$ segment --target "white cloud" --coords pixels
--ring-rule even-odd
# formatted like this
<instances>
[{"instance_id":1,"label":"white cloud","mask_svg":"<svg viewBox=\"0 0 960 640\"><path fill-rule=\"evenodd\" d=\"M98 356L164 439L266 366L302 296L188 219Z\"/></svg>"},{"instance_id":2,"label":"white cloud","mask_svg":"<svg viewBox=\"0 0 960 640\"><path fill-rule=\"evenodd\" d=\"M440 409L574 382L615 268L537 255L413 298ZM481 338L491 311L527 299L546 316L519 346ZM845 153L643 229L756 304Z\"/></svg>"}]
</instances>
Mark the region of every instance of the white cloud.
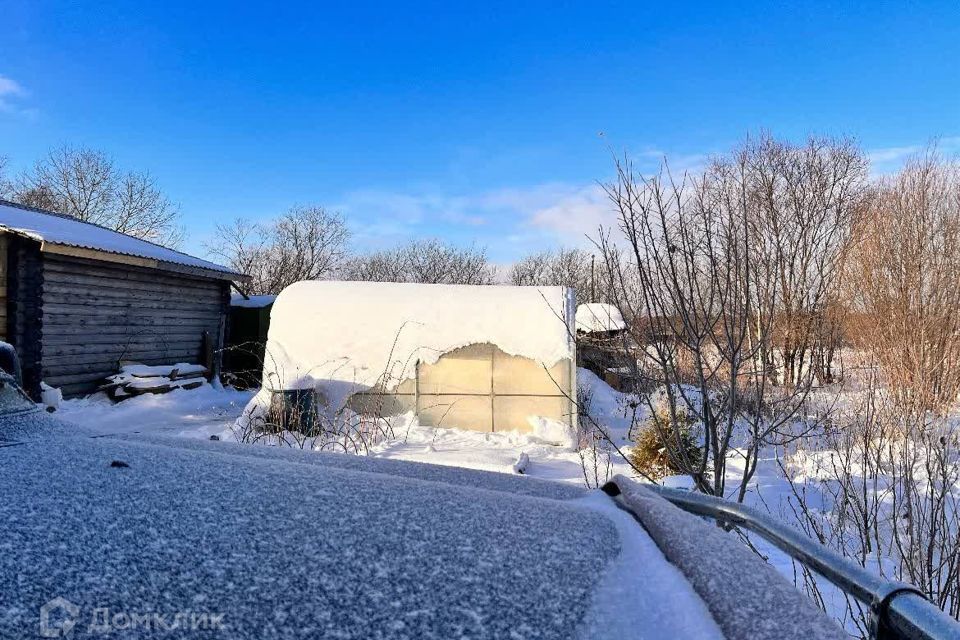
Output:
<instances>
[{"instance_id":1,"label":"white cloud","mask_svg":"<svg viewBox=\"0 0 960 640\"><path fill-rule=\"evenodd\" d=\"M388 247L415 237L440 237L462 244L486 245L494 259L508 261L530 252L553 246L590 246L600 226L609 227L616 223L615 215L601 187L595 184L544 183L527 186L496 189L465 194L451 194L438 190L425 190L409 193L380 190L367 190L348 193L333 208L343 213L354 232L354 242L359 251Z\"/></svg>"},{"instance_id":2,"label":"white cloud","mask_svg":"<svg viewBox=\"0 0 960 640\"><path fill-rule=\"evenodd\" d=\"M920 151L922 147L915 145L909 146L881 148L868 151L868 157L871 163L883 163L903 161L906 158Z\"/></svg>"},{"instance_id":3,"label":"white cloud","mask_svg":"<svg viewBox=\"0 0 960 640\"><path fill-rule=\"evenodd\" d=\"M18 108L17 104L18 100L26 96L28 92L18 83L10 78L0 74L0 111L12 112L17 113L22 112L27 113L29 110Z\"/></svg>"},{"instance_id":4,"label":"white cloud","mask_svg":"<svg viewBox=\"0 0 960 640\"><path fill-rule=\"evenodd\" d=\"M567 245L580 246L590 244L591 240L597 239L601 228L608 229L616 225L617 219L616 213L604 190L598 184L579 188L534 211L529 218L529 224L552 234L560 242Z\"/></svg>"},{"instance_id":5,"label":"white cloud","mask_svg":"<svg viewBox=\"0 0 960 640\"><path fill-rule=\"evenodd\" d=\"M15 81L5 76L0 75L0 96L16 95L20 95L24 93L23 88Z\"/></svg>"},{"instance_id":6,"label":"white cloud","mask_svg":"<svg viewBox=\"0 0 960 640\"><path fill-rule=\"evenodd\" d=\"M895 172L911 157L923 152L931 144L935 145L938 150L947 157L955 157L960 156L960 136L933 138L923 144L877 148L866 151L871 164L871 171L874 176L881 176Z\"/></svg>"}]
</instances>

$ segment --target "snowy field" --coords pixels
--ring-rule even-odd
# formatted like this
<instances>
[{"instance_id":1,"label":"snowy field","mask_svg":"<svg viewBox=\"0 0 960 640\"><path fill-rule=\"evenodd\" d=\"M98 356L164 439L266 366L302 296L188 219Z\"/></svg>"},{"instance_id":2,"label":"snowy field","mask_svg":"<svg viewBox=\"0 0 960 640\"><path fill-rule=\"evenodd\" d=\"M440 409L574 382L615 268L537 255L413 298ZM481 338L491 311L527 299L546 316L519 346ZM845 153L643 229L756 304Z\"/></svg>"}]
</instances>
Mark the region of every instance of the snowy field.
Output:
<instances>
[{"instance_id":1,"label":"snowy field","mask_svg":"<svg viewBox=\"0 0 960 640\"><path fill-rule=\"evenodd\" d=\"M412 461L514 474L520 470L528 476L583 485L584 477L580 454L555 434L541 429L529 434L511 432L489 433L448 428L421 427L411 416L402 416L395 422L393 438L379 444L370 454L376 457ZM162 395L142 395L115 404L102 394L63 402L56 416L105 434L159 434L206 440L214 435L225 441L237 440L236 421L255 392L216 388L208 383L195 390L178 390ZM592 409L594 416L620 444L628 444L626 433L628 426L621 397L589 372L580 370L580 384L590 385L594 390ZM622 461L611 460L611 472L632 475L629 465Z\"/></svg>"},{"instance_id":2,"label":"snowy field","mask_svg":"<svg viewBox=\"0 0 960 640\"><path fill-rule=\"evenodd\" d=\"M422 427L409 414L394 421L394 437L377 445L371 452L373 457L403 460L513 474L522 473L531 477L585 485L582 455L560 436L548 430L538 429L532 433L503 432L491 433L449 428ZM178 390L162 395L145 394L115 404L102 394L62 402L56 416L103 434L156 434L206 440L214 435L223 441L237 441L238 435L235 423L257 390L241 391L204 384L195 390ZM613 441L626 453L632 443L628 437L630 422L625 397L608 386L587 370L578 371L578 384L592 392L591 415ZM772 452L760 464L749 486L747 503L767 508L779 513L790 491ZM728 462L729 479L734 482L742 475L743 459L735 449ZM629 476L636 475L627 463L612 456L608 476L620 473ZM663 482L670 486L688 486L687 477L668 477Z\"/></svg>"}]
</instances>

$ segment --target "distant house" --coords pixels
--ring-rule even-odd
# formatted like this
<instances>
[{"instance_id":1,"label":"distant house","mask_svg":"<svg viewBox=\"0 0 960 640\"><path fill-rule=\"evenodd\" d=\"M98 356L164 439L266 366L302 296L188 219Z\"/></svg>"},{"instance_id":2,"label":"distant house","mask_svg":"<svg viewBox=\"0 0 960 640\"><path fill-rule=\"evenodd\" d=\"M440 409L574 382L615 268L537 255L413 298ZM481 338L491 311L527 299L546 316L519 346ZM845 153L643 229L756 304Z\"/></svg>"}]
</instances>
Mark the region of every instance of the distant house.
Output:
<instances>
[{"instance_id":1,"label":"distant house","mask_svg":"<svg viewBox=\"0 0 960 640\"><path fill-rule=\"evenodd\" d=\"M579 365L594 372L611 386L622 391L629 390L635 380L636 362L630 357L629 350L625 348L628 343L627 325L619 309L612 305L604 303L587 303L579 306L576 311L576 328L578 339L578 355Z\"/></svg>"},{"instance_id":2,"label":"distant house","mask_svg":"<svg viewBox=\"0 0 960 640\"><path fill-rule=\"evenodd\" d=\"M244 282L247 277L217 264L73 218L0 200L0 339L13 344L21 361L25 389L36 397L42 381L61 389L66 397L93 391L104 377L116 372L120 361L136 361L151 365L185 361L218 365L217 354L224 341L232 282Z\"/></svg>"}]
</instances>

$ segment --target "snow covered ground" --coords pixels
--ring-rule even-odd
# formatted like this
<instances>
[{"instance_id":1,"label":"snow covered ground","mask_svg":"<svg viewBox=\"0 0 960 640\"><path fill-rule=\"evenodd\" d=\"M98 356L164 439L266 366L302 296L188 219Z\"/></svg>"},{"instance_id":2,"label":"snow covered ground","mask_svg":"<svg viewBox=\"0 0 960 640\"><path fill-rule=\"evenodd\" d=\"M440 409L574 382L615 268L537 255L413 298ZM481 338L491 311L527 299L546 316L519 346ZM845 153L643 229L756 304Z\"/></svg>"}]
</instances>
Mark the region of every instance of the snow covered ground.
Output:
<instances>
[{"instance_id":1,"label":"snow covered ground","mask_svg":"<svg viewBox=\"0 0 960 640\"><path fill-rule=\"evenodd\" d=\"M577 550L580 565L567 567L569 582L581 584L580 602L562 606L578 610L580 621L565 630L569 637L648 638L675 637L719 638L723 636L707 609L679 570L666 562L653 540L628 516L598 492L579 493L584 483L580 458L573 443L551 424L541 424L532 434L492 433L422 427L410 415L397 421L395 437L372 450L370 458L415 461L445 466L500 472L503 482L529 484L532 490L545 484L521 479L514 466L525 457L524 475L565 482L554 491L569 491L584 497L563 497L563 501L585 518L601 517L619 542L596 540L598 549L607 549L603 558L589 559ZM215 434L222 441L235 440L234 423L253 393L204 385L198 389L135 397L116 404L102 395L62 402L57 417L110 437L84 440L89 446L110 448L109 457L122 459L134 468L170 475L162 484L169 484L181 472L138 459L141 440L152 456L158 455L156 445L167 442L190 458L210 448L205 441ZM271 477L309 475L302 460L316 461L318 467L342 460L368 466L385 463L362 456L347 459L277 447L246 445L239 447L228 445L211 449L215 456L200 474L210 474L215 466L252 468L237 475L238 482L253 472L253 465ZM594 391L596 411L606 412L614 434L623 439L626 435L624 419L618 419L619 395L586 373L580 383L600 386ZM532 575L529 563L507 570L523 577L522 584ZM264 457L279 459L280 471L259 464ZM539 544L522 543L532 547L563 547L556 542L541 540ZM485 495L491 491L468 480L469 490ZM567 535L568 544L590 544L579 535ZM545 522L533 509L523 519ZM545 585L527 585L522 591L545 591ZM318 491L328 501L341 492ZM390 485L410 484L406 478L393 478ZM504 558L498 565L512 567L517 560ZM621 462L610 473L628 470ZM558 500L550 499L550 509L560 508ZM328 470L321 476L328 479L338 474ZM236 461L220 465L223 455ZM65 486L77 484L64 476ZM313 519L299 519L298 526ZM364 472L362 468L343 473ZM363 482L372 483L368 473ZM526 493L517 491L520 501ZM79 592L70 595L81 600Z\"/></svg>"},{"instance_id":2,"label":"snow covered ground","mask_svg":"<svg viewBox=\"0 0 960 640\"><path fill-rule=\"evenodd\" d=\"M76 423L102 434L123 433L155 433L192 438L208 439L210 435L221 433L232 425L252 396L253 391L238 391L231 389L219 389L207 383L194 390L177 390L161 395L141 395L116 404L101 393L85 398L63 401L55 415L63 420Z\"/></svg>"},{"instance_id":3,"label":"snow covered ground","mask_svg":"<svg viewBox=\"0 0 960 640\"><path fill-rule=\"evenodd\" d=\"M375 457L422 462L514 474L517 463L525 454L524 475L584 485L583 467L580 454L548 429L538 429L529 435L510 432L494 433L419 426L411 416L396 420L393 439L381 443L370 453ZM115 404L102 394L63 402L56 416L102 433L156 433L190 438L207 439L214 434L222 440L237 440L234 424L255 391L221 389L205 384L196 390L178 390L162 395L143 395ZM593 389L592 414L619 444L627 444L628 421L625 417L621 396L588 371L581 369L579 383ZM610 473L632 474L629 466L623 461L611 460Z\"/></svg>"},{"instance_id":4,"label":"snow covered ground","mask_svg":"<svg viewBox=\"0 0 960 640\"><path fill-rule=\"evenodd\" d=\"M421 426L409 414L394 421L394 437L379 444L370 451L370 457L497 472L517 476L519 471L529 477L557 481L580 487L596 487L596 479L586 482L582 455L559 434L540 428L529 434L510 432L490 433L447 428L439 429ZM208 440L215 435L222 441L237 441L235 423L255 391L224 390L205 384L196 390L178 390L162 395L143 395L115 404L102 395L63 402L57 416L103 434L135 434L173 436L185 439ZM590 414L611 439L626 452L631 444L628 434L634 410L626 404L628 399L612 389L587 370L579 370L578 385L591 395ZM791 518L788 507L789 487L772 454L761 460L757 472L749 486L746 502L784 518ZM792 581L796 569L789 557L756 538L754 543L780 573ZM603 480L616 474L636 475L626 462L613 456ZM742 471L742 459L735 450L729 460L730 485L735 487ZM624 547L624 553L639 554L650 541L646 539ZM678 477L664 480L668 486L689 486L689 479ZM843 602L839 600L833 605L841 612ZM254 449L266 449L265 445L246 445Z\"/></svg>"},{"instance_id":5,"label":"snow covered ground","mask_svg":"<svg viewBox=\"0 0 960 640\"><path fill-rule=\"evenodd\" d=\"M393 421L393 436L371 448L369 457L496 472L517 477L521 473L530 477L562 482L570 486L593 488L615 474L636 475L626 462L613 455L601 478L586 478L582 453L548 424L526 435L514 432L480 432L447 428L439 429L421 426L410 414ZM208 384L194 390L177 390L165 395L145 395L114 404L103 395L63 402L56 416L104 434L158 434L188 440L206 440L215 435L222 441L238 440L235 423L255 392L216 388ZM578 387L590 397L590 415L625 454L632 444L628 436L632 420L644 420L645 408L630 408L628 397L613 390L587 370L578 371ZM762 451L757 469L747 488L745 502L785 521L796 522L795 499L789 482L779 465L775 450ZM750 542L785 577L792 582L800 569L788 556L754 535ZM821 582L824 605L854 635L857 631L841 592ZM734 448L728 456L727 485L732 494L739 487L744 465L743 454ZM690 487L689 477L674 477L663 480L667 486ZM858 391L854 388L844 391L843 401L850 403ZM246 445L244 449L257 450L278 449L259 445ZM822 509L831 510L827 495L822 498ZM830 454L819 450L811 443L815 455ZM818 508L815 495L810 495L814 508ZM806 489L817 492L812 484Z\"/></svg>"}]
</instances>

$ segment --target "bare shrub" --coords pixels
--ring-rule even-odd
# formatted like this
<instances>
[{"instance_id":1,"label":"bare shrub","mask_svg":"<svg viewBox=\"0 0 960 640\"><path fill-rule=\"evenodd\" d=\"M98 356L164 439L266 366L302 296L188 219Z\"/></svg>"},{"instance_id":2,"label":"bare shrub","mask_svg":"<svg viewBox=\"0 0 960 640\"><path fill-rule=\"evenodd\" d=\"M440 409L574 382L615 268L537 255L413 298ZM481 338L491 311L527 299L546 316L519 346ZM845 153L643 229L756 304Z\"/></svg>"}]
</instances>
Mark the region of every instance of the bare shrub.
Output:
<instances>
[{"instance_id":1,"label":"bare shrub","mask_svg":"<svg viewBox=\"0 0 960 640\"><path fill-rule=\"evenodd\" d=\"M410 359L394 358L394 349L405 324L398 331L384 368L372 386L362 385L355 381L326 385L319 381L307 385L311 371L302 372L301 380L292 388L288 388L283 366L271 351L269 342L264 350L261 370L271 372L264 376L258 400L248 407L234 425L233 432L238 441L248 443L265 443L307 449L368 455L376 445L395 437L394 426L399 418L398 406L390 390L402 382L401 373L409 370ZM338 367L346 367L350 364L344 359Z\"/></svg>"},{"instance_id":2,"label":"bare shrub","mask_svg":"<svg viewBox=\"0 0 960 640\"><path fill-rule=\"evenodd\" d=\"M567 286L575 289L577 301L599 301L605 297L597 292L598 287L603 290L603 276L598 277L596 260L594 256L580 249L559 249L545 251L526 256L512 265L508 274L510 284L521 286Z\"/></svg>"},{"instance_id":3,"label":"bare shrub","mask_svg":"<svg viewBox=\"0 0 960 640\"><path fill-rule=\"evenodd\" d=\"M960 613L960 469L959 433L956 423L929 413L923 423L907 424L896 394L885 388L877 371L870 372L855 404L835 416L835 425L809 447L800 445L786 455L780 463L792 494L787 504L805 532L873 572L890 579L908 582L918 587L926 597L956 618ZM864 637L868 637L869 610L847 595L846 614ZM805 571L803 584L819 603L825 600L818 577Z\"/></svg>"},{"instance_id":4,"label":"bare shrub","mask_svg":"<svg viewBox=\"0 0 960 640\"><path fill-rule=\"evenodd\" d=\"M790 385L805 378L804 368L816 365L815 375L829 377L838 337L830 314L837 309L831 302L836 293L854 225L866 199L869 162L864 152L850 140L810 137L804 145L794 145L765 135L754 141L749 141L734 153L734 164L744 183L742 196L746 198L747 224L757 227L751 234L763 247L751 253L754 274L770 274L775 292L773 334L774 350L767 355L780 361L783 382Z\"/></svg>"},{"instance_id":5,"label":"bare shrub","mask_svg":"<svg viewBox=\"0 0 960 640\"><path fill-rule=\"evenodd\" d=\"M857 403L836 417L836 426L815 443L816 450L797 449L781 464L794 492L790 503L804 530L878 574L917 585L930 600L955 617L960 616L960 433L952 412L960 391L960 257L956 250L960 236L960 170L931 150L909 162L897 175L881 180L856 228L848 269L851 338L867 359L863 383L856 391ZM847 598L847 613L863 634L867 635L867 611ZM807 589L819 594L816 577L805 575Z\"/></svg>"},{"instance_id":6,"label":"bare shrub","mask_svg":"<svg viewBox=\"0 0 960 640\"><path fill-rule=\"evenodd\" d=\"M809 369L789 387L775 387L769 366L774 356L774 324L780 292L775 265L776 244L764 233L753 206L754 188L750 153L739 152L714 160L702 176L675 180L666 167L650 179L635 172L629 160L617 161L617 181L607 186L607 193L618 212L620 236L615 240L607 232L598 242L616 282L617 306L646 321L631 327L635 344L643 345L640 376L663 390L669 420L662 427L678 440L683 437L681 413L688 412L703 431L698 457L683 456L681 446L670 462L692 478L699 491L726 496L727 458L735 437L744 456L744 469L738 482L737 499L743 500L763 446L786 442L816 428L817 420L798 419L813 381ZM650 394L641 394L653 414L656 410ZM617 245L629 246L629 259L624 259Z\"/></svg>"},{"instance_id":7,"label":"bare shrub","mask_svg":"<svg viewBox=\"0 0 960 640\"><path fill-rule=\"evenodd\" d=\"M64 146L51 151L28 171L20 175L8 189L10 199L21 204L61 213L85 222L93 223L140 238L173 247L178 246L183 238L179 210L163 193L152 176L141 172L125 172L117 168L112 160L102 152L87 148L76 148Z\"/></svg>"},{"instance_id":8,"label":"bare shrub","mask_svg":"<svg viewBox=\"0 0 960 640\"><path fill-rule=\"evenodd\" d=\"M239 427L235 427L235 435L240 442L278 444L296 448L357 454L368 454L373 446L394 437L393 422L389 417L377 411L353 412L346 405L331 409L313 389L307 389L300 394L290 403L291 392L275 392L268 410L244 416Z\"/></svg>"},{"instance_id":9,"label":"bare shrub","mask_svg":"<svg viewBox=\"0 0 960 640\"><path fill-rule=\"evenodd\" d=\"M489 285L496 281L497 275L495 267L489 262L485 250L472 247L458 247L433 239L414 241L393 249L355 257L346 262L341 271L341 277L348 280L445 284Z\"/></svg>"},{"instance_id":10,"label":"bare shrub","mask_svg":"<svg viewBox=\"0 0 960 640\"><path fill-rule=\"evenodd\" d=\"M8 160L7 156L0 156L0 198L8 198L12 196L10 192L12 188L7 172Z\"/></svg>"},{"instance_id":11,"label":"bare shrub","mask_svg":"<svg viewBox=\"0 0 960 640\"><path fill-rule=\"evenodd\" d=\"M856 343L873 355L881 369L890 392L897 396L896 403L908 420L918 422L926 411L942 411L956 401L960 392L960 220L960 166L944 161L933 149L921 156L912 159L900 173L881 182L857 230L858 242L851 256L851 296L857 312L864 317Z\"/></svg>"}]
</instances>

